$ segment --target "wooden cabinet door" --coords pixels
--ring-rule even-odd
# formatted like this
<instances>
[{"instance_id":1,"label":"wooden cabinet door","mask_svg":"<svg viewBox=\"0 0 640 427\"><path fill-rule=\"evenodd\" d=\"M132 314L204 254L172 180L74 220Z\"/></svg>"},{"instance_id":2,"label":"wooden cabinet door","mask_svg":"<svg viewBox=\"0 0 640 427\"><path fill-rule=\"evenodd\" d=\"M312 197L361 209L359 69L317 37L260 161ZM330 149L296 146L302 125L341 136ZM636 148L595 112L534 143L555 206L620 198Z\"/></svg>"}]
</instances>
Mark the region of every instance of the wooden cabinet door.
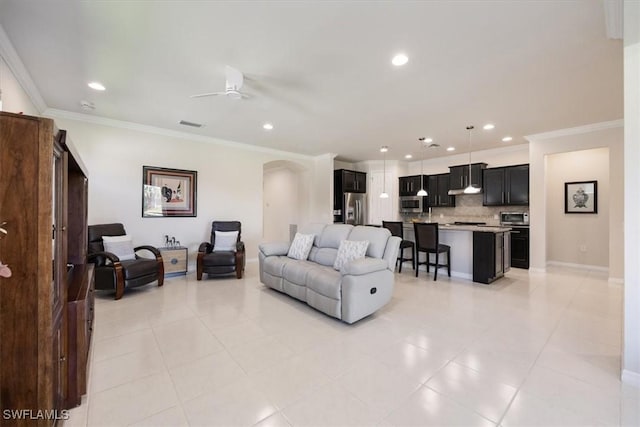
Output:
<instances>
[{"instance_id":1,"label":"wooden cabinet door","mask_svg":"<svg viewBox=\"0 0 640 427\"><path fill-rule=\"evenodd\" d=\"M355 181L355 192L362 193L366 193L366 173L360 172L355 172L355 177L354 175Z\"/></svg>"},{"instance_id":2,"label":"wooden cabinet door","mask_svg":"<svg viewBox=\"0 0 640 427\"><path fill-rule=\"evenodd\" d=\"M506 168L505 181L505 191L507 199L505 203L512 205L529 205L529 165L522 165L520 166L515 166Z\"/></svg>"},{"instance_id":3,"label":"wooden cabinet door","mask_svg":"<svg viewBox=\"0 0 640 427\"><path fill-rule=\"evenodd\" d=\"M504 168L495 168L493 169L485 169L483 173L484 174L483 185L483 205L488 206L498 206L504 204Z\"/></svg>"}]
</instances>

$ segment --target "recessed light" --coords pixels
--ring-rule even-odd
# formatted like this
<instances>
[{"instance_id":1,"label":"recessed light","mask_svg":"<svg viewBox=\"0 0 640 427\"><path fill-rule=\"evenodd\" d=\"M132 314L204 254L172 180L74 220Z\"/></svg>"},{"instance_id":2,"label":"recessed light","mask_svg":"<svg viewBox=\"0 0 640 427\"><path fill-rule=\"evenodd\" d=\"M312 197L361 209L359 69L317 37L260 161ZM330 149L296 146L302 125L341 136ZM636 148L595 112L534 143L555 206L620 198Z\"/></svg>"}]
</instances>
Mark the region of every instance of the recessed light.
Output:
<instances>
[{"instance_id":1,"label":"recessed light","mask_svg":"<svg viewBox=\"0 0 640 427\"><path fill-rule=\"evenodd\" d=\"M503 142L508 142L512 141L513 138L511 136L507 136L503 138L502 139Z\"/></svg>"},{"instance_id":2,"label":"recessed light","mask_svg":"<svg viewBox=\"0 0 640 427\"><path fill-rule=\"evenodd\" d=\"M381 150L379 151L383 153L388 152L388 148L387 146L383 146L379 149Z\"/></svg>"},{"instance_id":3,"label":"recessed light","mask_svg":"<svg viewBox=\"0 0 640 427\"><path fill-rule=\"evenodd\" d=\"M272 130L274 128L272 124L270 123L266 123L263 125L263 129L268 130Z\"/></svg>"},{"instance_id":4,"label":"recessed light","mask_svg":"<svg viewBox=\"0 0 640 427\"><path fill-rule=\"evenodd\" d=\"M105 86L98 82L91 82L87 84L89 85L88 86L93 89L98 91L102 91L106 90Z\"/></svg>"},{"instance_id":5,"label":"recessed light","mask_svg":"<svg viewBox=\"0 0 640 427\"><path fill-rule=\"evenodd\" d=\"M410 154L406 154L408 155L405 155L406 160L407 159L411 159L413 156Z\"/></svg>"},{"instance_id":6,"label":"recessed light","mask_svg":"<svg viewBox=\"0 0 640 427\"><path fill-rule=\"evenodd\" d=\"M404 54L401 53L396 55L392 58L392 64L396 66L401 66L405 65L408 61L408 57Z\"/></svg>"},{"instance_id":7,"label":"recessed light","mask_svg":"<svg viewBox=\"0 0 640 427\"><path fill-rule=\"evenodd\" d=\"M483 127L484 130L491 130L495 128L495 125L490 123L489 124L485 124Z\"/></svg>"},{"instance_id":8,"label":"recessed light","mask_svg":"<svg viewBox=\"0 0 640 427\"><path fill-rule=\"evenodd\" d=\"M448 147L446 150L450 152L453 151L455 151L455 147Z\"/></svg>"}]
</instances>

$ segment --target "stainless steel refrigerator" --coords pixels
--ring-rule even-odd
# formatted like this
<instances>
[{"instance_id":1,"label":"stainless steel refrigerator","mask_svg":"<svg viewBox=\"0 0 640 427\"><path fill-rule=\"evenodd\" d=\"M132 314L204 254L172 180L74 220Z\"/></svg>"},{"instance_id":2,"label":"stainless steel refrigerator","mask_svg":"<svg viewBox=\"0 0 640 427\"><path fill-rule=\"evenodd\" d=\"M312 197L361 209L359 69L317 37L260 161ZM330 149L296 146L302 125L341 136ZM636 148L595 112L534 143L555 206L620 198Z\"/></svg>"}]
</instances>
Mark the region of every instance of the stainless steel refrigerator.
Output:
<instances>
[{"instance_id":1,"label":"stainless steel refrigerator","mask_svg":"<svg viewBox=\"0 0 640 427\"><path fill-rule=\"evenodd\" d=\"M344 193L343 214L344 212L344 223L355 225L364 225L368 222L367 211L367 193Z\"/></svg>"}]
</instances>

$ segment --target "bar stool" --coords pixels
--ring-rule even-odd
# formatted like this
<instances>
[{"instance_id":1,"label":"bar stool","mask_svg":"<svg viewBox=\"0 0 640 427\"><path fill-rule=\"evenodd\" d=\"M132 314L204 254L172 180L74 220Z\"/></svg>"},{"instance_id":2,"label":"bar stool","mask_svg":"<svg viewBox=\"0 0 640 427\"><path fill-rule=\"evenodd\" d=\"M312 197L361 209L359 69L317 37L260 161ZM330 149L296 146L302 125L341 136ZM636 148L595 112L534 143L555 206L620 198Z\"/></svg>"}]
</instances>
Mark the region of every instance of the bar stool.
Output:
<instances>
[{"instance_id":1,"label":"bar stool","mask_svg":"<svg viewBox=\"0 0 640 427\"><path fill-rule=\"evenodd\" d=\"M430 266L434 266L434 281L436 281L438 269L442 267L447 267L448 276L451 277L450 254L450 246L439 243L438 223L414 223L414 227L416 243L416 277L418 277L419 265L425 264L428 272ZM447 260L446 264L439 264L439 254L446 253ZM425 262L419 262L419 252L426 252L426 258ZM435 254L435 263L430 262L430 254Z\"/></svg>"},{"instance_id":2,"label":"bar stool","mask_svg":"<svg viewBox=\"0 0 640 427\"><path fill-rule=\"evenodd\" d=\"M393 236L402 238L399 249L399 253L396 264L399 262L399 268L398 272L401 273L402 267L403 262L408 261L412 261L412 266L414 270L416 269L415 260L415 246L414 242L408 240L404 240L403 235L403 223L399 221L383 221L382 226L390 231ZM411 250L411 258L404 258L404 249L408 248L412 249Z\"/></svg>"}]
</instances>

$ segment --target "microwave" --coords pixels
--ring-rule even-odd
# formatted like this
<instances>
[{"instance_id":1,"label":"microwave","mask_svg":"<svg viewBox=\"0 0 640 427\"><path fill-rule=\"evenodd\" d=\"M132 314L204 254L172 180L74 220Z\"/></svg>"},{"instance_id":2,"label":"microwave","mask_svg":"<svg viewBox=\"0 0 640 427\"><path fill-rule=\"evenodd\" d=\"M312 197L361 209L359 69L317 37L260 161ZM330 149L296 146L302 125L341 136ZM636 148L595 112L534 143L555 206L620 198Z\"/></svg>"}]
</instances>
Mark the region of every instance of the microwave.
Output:
<instances>
[{"instance_id":1,"label":"microwave","mask_svg":"<svg viewBox=\"0 0 640 427\"><path fill-rule=\"evenodd\" d=\"M500 221L501 225L520 225L529 226L529 212L500 212Z\"/></svg>"},{"instance_id":2,"label":"microwave","mask_svg":"<svg viewBox=\"0 0 640 427\"><path fill-rule=\"evenodd\" d=\"M427 199L429 198L426 196L404 196L399 198L399 213L421 213L426 212L428 204Z\"/></svg>"}]
</instances>

